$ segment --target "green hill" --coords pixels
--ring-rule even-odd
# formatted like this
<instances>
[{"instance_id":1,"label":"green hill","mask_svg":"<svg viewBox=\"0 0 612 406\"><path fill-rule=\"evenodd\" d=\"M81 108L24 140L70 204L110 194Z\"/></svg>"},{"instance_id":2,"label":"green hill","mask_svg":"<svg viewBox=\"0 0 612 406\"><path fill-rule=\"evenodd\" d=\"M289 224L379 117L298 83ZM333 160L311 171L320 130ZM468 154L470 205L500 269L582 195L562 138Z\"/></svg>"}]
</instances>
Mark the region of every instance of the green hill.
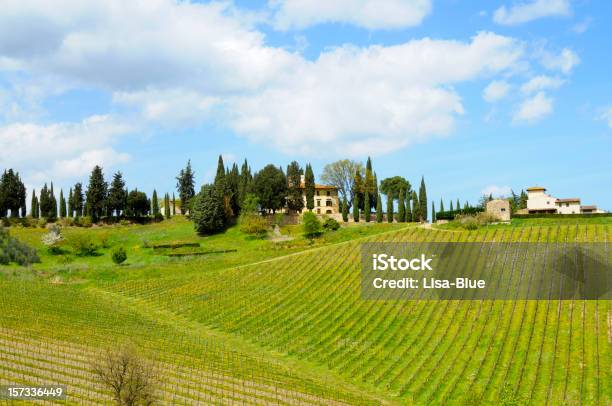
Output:
<instances>
[{"instance_id":1,"label":"green hill","mask_svg":"<svg viewBox=\"0 0 612 406\"><path fill-rule=\"evenodd\" d=\"M338 404L474 404L516 400L536 404L609 404L612 400L612 324L611 301L555 300L396 301L360 299L360 243L364 241L407 242L424 246L433 242L543 242L556 243L590 241L607 242L612 235L610 224L539 223L534 225L524 222L517 226L491 226L473 232L412 227L371 230L371 236L354 233L344 238L331 239L313 249L298 244L288 252L240 257L224 262L190 258L137 265L123 269L87 270L81 279L73 271L59 283L52 276L64 276L58 266L46 269L48 275L32 279L5 277L0 283L3 294L0 303L0 384L17 379L26 383L62 381L80 399L98 399L104 395L88 372L88 360L111 342L134 341L149 356L165 366L162 396L169 403L220 403L223 398L235 403ZM499 258L507 268L515 266L513 259Z\"/></svg>"}]
</instances>

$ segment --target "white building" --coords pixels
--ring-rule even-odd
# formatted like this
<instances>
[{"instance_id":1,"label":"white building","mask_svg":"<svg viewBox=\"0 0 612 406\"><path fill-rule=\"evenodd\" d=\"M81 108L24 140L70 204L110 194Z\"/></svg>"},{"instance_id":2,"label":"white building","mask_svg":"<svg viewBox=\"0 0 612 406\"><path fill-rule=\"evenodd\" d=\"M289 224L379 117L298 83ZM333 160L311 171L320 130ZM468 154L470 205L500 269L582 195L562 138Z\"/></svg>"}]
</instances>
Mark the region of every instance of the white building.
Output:
<instances>
[{"instance_id":1,"label":"white building","mask_svg":"<svg viewBox=\"0 0 612 406\"><path fill-rule=\"evenodd\" d=\"M535 187L527 188L528 197L527 204L527 209L530 214L539 213L568 214L600 213L604 212L593 205L589 206L581 206L581 200L578 198L566 198L560 199L546 193L546 188L537 186Z\"/></svg>"}]
</instances>

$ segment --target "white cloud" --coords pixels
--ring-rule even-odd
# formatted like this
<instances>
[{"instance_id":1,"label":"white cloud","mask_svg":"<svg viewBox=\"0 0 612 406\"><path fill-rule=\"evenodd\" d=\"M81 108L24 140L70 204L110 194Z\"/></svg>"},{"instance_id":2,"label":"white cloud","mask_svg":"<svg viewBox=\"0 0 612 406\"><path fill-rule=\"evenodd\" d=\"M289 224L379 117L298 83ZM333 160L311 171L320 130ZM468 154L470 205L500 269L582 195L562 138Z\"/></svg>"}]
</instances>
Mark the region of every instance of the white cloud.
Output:
<instances>
[{"instance_id":1,"label":"white cloud","mask_svg":"<svg viewBox=\"0 0 612 406\"><path fill-rule=\"evenodd\" d=\"M534 96L527 99L521 104L514 116L514 121L519 122L534 123L552 113L553 109L552 99L546 96L545 92L539 92Z\"/></svg>"},{"instance_id":2,"label":"white cloud","mask_svg":"<svg viewBox=\"0 0 612 406\"><path fill-rule=\"evenodd\" d=\"M215 118L241 135L292 153L341 154L381 153L435 136L444 136L453 130L455 118L464 112L460 96L453 87L457 83L513 71L524 62L523 44L511 38L486 32L477 33L470 41L437 40L426 38L392 46L353 47L349 45L323 51L317 60L307 60L298 53L266 45L264 36L241 17L237 17L230 3L178 3L172 0L83 2L75 0L59 0L50 8L46 2L30 0L5 0L0 18L0 57L12 60L12 65L33 75L50 75L78 86L105 90L111 93L116 104L137 111L144 125L159 123L171 125L196 123L210 118L213 108ZM76 159L84 150L59 156L58 160ZM109 143L90 147L97 150L109 147ZM61 129L83 124L58 124ZM20 26L36 28L23 31Z\"/></svg>"},{"instance_id":3,"label":"white cloud","mask_svg":"<svg viewBox=\"0 0 612 406\"><path fill-rule=\"evenodd\" d=\"M592 22L592 18L590 16L579 22L577 23L572 26L572 31L576 33L577 34L582 34L588 30Z\"/></svg>"},{"instance_id":4,"label":"white cloud","mask_svg":"<svg viewBox=\"0 0 612 406\"><path fill-rule=\"evenodd\" d=\"M493 197L499 197L508 196L511 194L512 190L510 186L489 185L481 191L482 195L487 195L485 196L493 195Z\"/></svg>"},{"instance_id":5,"label":"white cloud","mask_svg":"<svg viewBox=\"0 0 612 406\"><path fill-rule=\"evenodd\" d=\"M504 98L507 94L510 89L510 85L504 81L496 81L491 82L483 91L483 99L490 103L498 101Z\"/></svg>"},{"instance_id":6,"label":"white cloud","mask_svg":"<svg viewBox=\"0 0 612 406\"><path fill-rule=\"evenodd\" d=\"M543 50L536 52L542 66L550 70L557 70L567 74L571 73L573 68L580 63L580 59L576 53L568 48L564 48L559 54L556 54Z\"/></svg>"},{"instance_id":7,"label":"white cloud","mask_svg":"<svg viewBox=\"0 0 612 406\"><path fill-rule=\"evenodd\" d=\"M270 0L270 5L275 11L273 18L274 27L279 30L302 29L316 24L332 22L346 23L370 29L393 29L404 28L419 25L430 12L432 7L431 0L336 0L332 1L326 0Z\"/></svg>"},{"instance_id":8,"label":"white cloud","mask_svg":"<svg viewBox=\"0 0 612 406\"><path fill-rule=\"evenodd\" d=\"M521 91L526 94L534 93L542 90L557 89L565 83L565 80L555 77L551 77L543 75L538 76L534 77L527 82L521 86Z\"/></svg>"},{"instance_id":9,"label":"white cloud","mask_svg":"<svg viewBox=\"0 0 612 406\"><path fill-rule=\"evenodd\" d=\"M112 165L123 162L129 158L126 154L117 153L112 149L112 145L118 136L128 133L134 129L128 125L117 122L108 116L92 116L78 123L59 123L47 125L41 125L29 123L15 123L0 127L0 161L7 167L19 168L31 181L44 181L50 178L72 178L84 175L96 164L107 165Z\"/></svg>"},{"instance_id":10,"label":"white cloud","mask_svg":"<svg viewBox=\"0 0 612 406\"><path fill-rule=\"evenodd\" d=\"M571 13L570 0L532 0L527 2L516 3L509 8L502 6L495 11L493 18L496 23L504 25L515 25L524 23L544 17L557 16L567 16Z\"/></svg>"},{"instance_id":11,"label":"white cloud","mask_svg":"<svg viewBox=\"0 0 612 406\"><path fill-rule=\"evenodd\" d=\"M612 127L612 106L609 106L602 109L599 118L607 122L607 124L611 129Z\"/></svg>"}]
</instances>

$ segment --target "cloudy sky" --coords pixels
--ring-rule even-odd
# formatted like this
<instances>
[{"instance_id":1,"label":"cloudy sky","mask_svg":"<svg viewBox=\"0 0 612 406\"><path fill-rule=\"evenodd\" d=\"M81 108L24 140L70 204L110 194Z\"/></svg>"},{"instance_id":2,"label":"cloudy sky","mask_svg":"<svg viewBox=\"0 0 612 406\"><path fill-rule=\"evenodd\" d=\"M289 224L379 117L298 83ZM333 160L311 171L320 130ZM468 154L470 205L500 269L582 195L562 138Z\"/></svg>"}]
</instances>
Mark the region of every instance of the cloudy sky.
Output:
<instances>
[{"instance_id":1,"label":"cloudy sky","mask_svg":"<svg viewBox=\"0 0 612 406\"><path fill-rule=\"evenodd\" d=\"M415 183L425 174L430 197L476 201L481 193L503 194L539 183L560 197L582 197L584 202L612 209L612 83L611 2L588 0L512 0L496 1L416 0L290 0L197 2L162 0L107 1L54 0L3 0L0 10L0 169L12 167L19 171L30 189L50 180L64 189L85 178L93 165L102 164L108 176L121 169L130 186L149 191L172 192L177 171L191 158L200 184L212 180L218 154L224 154L227 164L247 157L255 170L269 163L285 165L292 160L312 163L318 175L326 162L344 157L363 160L371 154L379 179L399 173Z\"/></svg>"}]
</instances>

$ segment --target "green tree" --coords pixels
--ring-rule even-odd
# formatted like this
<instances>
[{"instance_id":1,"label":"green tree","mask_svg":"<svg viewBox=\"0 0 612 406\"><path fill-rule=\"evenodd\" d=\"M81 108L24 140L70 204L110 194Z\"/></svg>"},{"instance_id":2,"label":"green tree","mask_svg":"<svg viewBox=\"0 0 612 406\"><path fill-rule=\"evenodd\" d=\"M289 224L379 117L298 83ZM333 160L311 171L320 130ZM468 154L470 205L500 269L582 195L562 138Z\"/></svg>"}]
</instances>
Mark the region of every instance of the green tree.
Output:
<instances>
[{"instance_id":1,"label":"green tree","mask_svg":"<svg viewBox=\"0 0 612 406\"><path fill-rule=\"evenodd\" d=\"M68 217L72 218L74 215L74 206L73 193L72 186L69 190L68 203L68 208L67 213Z\"/></svg>"},{"instance_id":2,"label":"green tree","mask_svg":"<svg viewBox=\"0 0 612 406\"><path fill-rule=\"evenodd\" d=\"M128 215L136 217L143 217L148 215L150 208L150 202L145 193L137 190L133 190L128 193L126 209Z\"/></svg>"},{"instance_id":3,"label":"green tree","mask_svg":"<svg viewBox=\"0 0 612 406\"><path fill-rule=\"evenodd\" d=\"M520 202L519 207L519 209L526 209L527 207L527 203L528 197L527 193L523 190L521 190L519 202Z\"/></svg>"},{"instance_id":4,"label":"green tree","mask_svg":"<svg viewBox=\"0 0 612 406\"><path fill-rule=\"evenodd\" d=\"M365 222L370 222L371 211L370 202L370 196L368 191L366 190L364 194L364 216Z\"/></svg>"},{"instance_id":5,"label":"green tree","mask_svg":"<svg viewBox=\"0 0 612 406\"><path fill-rule=\"evenodd\" d=\"M125 210L126 202L126 197L125 182L123 176L121 172L118 172L113 175L113 179L110 186L108 194L108 207L109 215L113 216L120 217Z\"/></svg>"},{"instance_id":6,"label":"green tree","mask_svg":"<svg viewBox=\"0 0 612 406\"><path fill-rule=\"evenodd\" d=\"M18 172L13 171L13 169L7 169L0 178L0 217L6 217L9 209L12 217L16 218L20 216L20 210L25 204L26 197L27 195L25 186L21 180Z\"/></svg>"},{"instance_id":7,"label":"green tree","mask_svg":"<svg viewBox=\"0 0 612 406\"><path fill-rule=\"evenodd\" d=\"M450 212L454 211L453 207L453 203L451 199L450 203L450 207L449 211L452 211Z\"/></svg>"},{"instance_id":8,"label":"green tree","mask_svg":"<svg viewBox=\"0 0 612 406\"><path fill-rule=\"evenodd\" d=\"M381 223L383 219L383 214L381 197L380 193L377 194L376 209L376 221L377 223Z\"/></svg>"},{"instance_id":9,"label":"green tree","mask_svg":"<svg viewBox=\"0 0 612 406\"><path fill-rule=\"evenodd\" d=\"M57 219L58 215L58 207L57 200L55 196L54 191L53 182L51 182L50 192L51 206L51 213L49 217L52 219Z\"/></svg>"},{"instance_id":10,"label":"green tree","mask_svg":"<svg viewBox=\"0 0 612 406\"><path fill-rule=\"evenodd\" d=\"M434 203L432 200L431 205L431 218L432 216L431 222L434 223L435 223L436 219L436 215Z\"/></svg>"},{"instance_id":11,"label":"green tree","mask_svg":"<svg viewBox=\"0 0 612 406\"><path fill-rule=\"evenodd\" d=\"M49 189L46 182L40 192L39 209L40 213L40 217L45 218L52 218L52 203Z\"/></svg>"},{"instance_id":12,"label":"green tree","mask_svg":"<svg viewBox=\"0 0 612 406\"><path fill-rule=\"evenodd\" d=\"M418 197L416 191L412 191L412 210L413 208L412 215L413 221L418 222L421 217L421 213L420 212L421 206L420 206Z\"/></svg>"},{"instance_id":13,"label":"green tree","mask_svg":"<svg viewBox=\"0 0 612 406\"><path fill-rule=\"evenodd\" d=\"M304 203L302 191L301 186L301 176L303 172L298 162L294 161L288 165L287 170L288 191L287 196L287 205L290 210L297 212L301 212L304 207Z\"/></svg>"},{"instance_id":14,"label":"green tree","mask_svg":"<svg viewBox=\"0 0 612 406\"><path fill-rule=\"evenodd\" d=\"M393 207L393 199L388 196L387 197L387 222L392 224L394 216Z\"/></svg>"},{"instance_id":15,"label":"green tree","mask_svg":"<svg viewBox=\"0 0 612 406\"><path fill-rule=\"evenodd\" d=\"M272 211L273 213L281 209L285 206L285 198L287 191L287 180L282 170L271 164L269 164L260 171L254 176L253 185L254 192L258 197L261 208L266 211Z\"/></svg>"},{"instance_id":16,"label":"green tree","mask_svg":"<svg viewBox=\"0 0 612 406\"><path fill-rule=\"evenodd\" d=\"M376 203L376 197L378 192L376 176L373 170L372 166L372 162L370 157L368 157L367 161L363 188L364 198L365 199L365 195L367 192L369 199L369 204L370 208L375 207ZM364 209L365 207L365 200L364 201Z\"/></svg>"},{"instance_id":17,"label":"green tree","mask_svg":"<svg viewBox=\"0 0 612 406\"><path fill-rule=\"evenodd\" d=\"M223 230L226 224L225 211L223 200L216 185L204 185L194 200L191 218L193 220L196 231L202 235L207 235L214 234Z\"/></svg>"},{"instance_id":18,"label":"green tree","mask_svg":"<svg viewBox=\"0 0 612 406\"><path fill-rule=\"evenodd\" d=\"M424 180L424 177L422 177L419 189L419 220L427 222L428 216L428 210L427 197L426 188Z\"/></svg>"},{"instance_id":19,"label":"green tree","mask_svg":"<svg viewBox=\"0 0 612 406\"><path fill-rule=\"evenodd\" d=\"M166 219L172 218L171 217L170 198L168 193L166 193L164 197L164 215Z\"/></svg>"},{"instance_id":20,"label":"green tree","mask_svg":"<svg viewBox=\"0 0 612 406\"><path fill-rule=\"evenodd\" d=\"M159 217L160 213L160 209L159 205L158 196L156 191L155 188L152 195L151 204L151 212L154 218L155 218Z\"/></svg>"},{"instance_id":21,"label":"green tree","mask_svg":"<svg viewBox=\"0 0 612 406\"><path fill-rule=\"evenodd\" d=\"M246 159L245 160L241 168L240 174L239 189L238 188L239 196L239 202L241 209L247 194L252 193L252 189L253 177L251 171Z\"/></svg>"},{"instance_id":22,"label":"green tree","mask_svg":"<svg viewBox=\"0 0 612 406\"><path fill-rule=\"evenodd\" d=\"M461 210L461 207L459 198L457 198L456 203L456 210Z\"/></svg>"},{"instance_id":23,"label":"green tree","mask_svg":"<svg viewBox=\"0 0 612 406\"><path fill-rule=\"evenodd\" d=\"M335 186L338 190L339 195L342 200L347 200L349 210L351 208L355 191L355 174L358 172L364 174L364 169L362 163L346 159L344 159L325 165L323 172L320 177L322 183L328 185Z\"/></svg>"},{"instance_id":24,"label":"green tree","mask_svg":"<svg viewBox=\"0 0 612 406\"><path fill-rule=\"evenodd\" d=\"M191 164L189 159L185 169L182 169L177 177L177 188L181 202L181 209L183 215L189 215L190 211L190 204L191 200L195 195L195 173L192 169Z\"/></svg>"},{"instance_id":25,"label":"green tree","mask_svg":"<svg viewBox=\"0 0 612 406\"><path fill-rule=\"evenodd\" d=\"M353 212L353 219L355 223L358 223L360 219L359 208L358 199L358 195L359 194L355 193L353 199L353 204L352 208Z\"/></svg>"},{"instance_id":26,"label":"green tree","mask_svg":"<svg viewBox=\"0 0 612 406\"><path fill-rule=\"evenodd\" d=\"M356 199L359 209L362 210L364 209L364 200L365 182L362 175L361 171L357 170L355 174L354 186Z\"/></svg>"},{"instance_id":27,"label":"green tree","mask_svg":"<svg viewBox=\"0 0 612 406\"><path fill-rule=\"evenodd\" d=\"M439 211L442 212L444 212L444 206L442 198L440 200L440 207Z\"/></svg>"},{"instance_id":28,"label":"green tree","mask_svg":"<svg viewBox=\"0 0 612 406\"><path fill-rule=\"evenodd\" d=\"M307 212L303 214L302 220L303 232L305 237L311 239L315 238L322 234L322 227L321 223L315 214L311 212Z\"/></svg>"},{"instance_id":29,"label":"green tree","mask_svg":"<svg viewBox=\"0 0 612 406\"><path fill-rule=\"evenodd\" d=\"M411 222L415 221L414 218L413 210L411 206L413 206L411 196L412 198L412 193L408 193L406 196L406 222Z\"/></svg>"},{"instance_id":30,"label":"green tree","mask_svg":"<svg viewBox=\"0 0 612 406\"><path fill-rule=\"evenodd\" d=\"M84 205L84 196L82 188L82 184L80 182L75 184L73 194L73 205L75 213L75 217L80 217L83 215ZM41 201L42 199L42 191L41 193Z\"/></svg>"},{"instance_id":31,"label":"green tree","mask_svg":"<svg viewBox=\"0 0 612 406\"><path fill-rule=\"evenodd\" d=\"M34 218L38 218L38 200L36 196L36 192L34 188L31 200L31 217Z\"/></svg>"},{"instance_id":32,"label":"green tree","mask_svg":"<svg viewBox=\"0 0 612 406\"><path fill-rule=\"evenodd\" d=\"M176 215L176 202L175 195L173 192L172 199L172 214L173 216Z\"/></svg>"},{"instance_id":33,"label":"green tree","mask_svg":"<svg viewBox=\"0 0 612 406\"><path fill-rule=\"evenodd\" d=\"M222 155L219 155L217 169L216 174L214 180L214 185L218 190L219 194L220 192L223 197L225 195L226 189L225 191L226 186L225 182L226 172L223 160Z\"/></svg>"},{"instance_id":34,"label":"green tree","mask_svg":"<svg viewBox=\"0 0 612 406\"><path fill-rule=\"evenodd\" d=\"M103 176L102 168L97 164L92 171L89 180L88 188L86 193L88 210L93 222L97 222L106 211L106 204L108 192L108 185Z\"/></svg>"},{"instance_id":35,"label":"green tree","mask_svg":"<svg viewBox=\"0 0 612 406\"><path fill-rule=\"evenodd\" d=\"M314 208L315 183L314 173L310 164L307 164L305 170L305 175L304 184L306 199L306 206L309 211L312 211Z\"/></svg>"},{"instance_id":36,"label":"green tree","mask_svg":"<svg viewBox=\"0 0 612 406\"><path fill-rule=\"evenodd\" d=\"M238 216L240 212L240 175L238 167L236 163L233 163L231 170L226 173L225 180L225 194L228 206L231 210L231 213L227 213L232 216Z\"/></svg>"},{"instance_id":37,"label":"green tree","mask_svg":"<svg viewBox=\"0 0 612 406\"><path fill-rule=\"evenodd\" d=\"M349 212L349 207L345 197L344 196L342 203L342 217L344 222L348 222Z\"/></svg>"},{"instance_id":38,"label":"green tree","mask_svg":"<svg viewBox=\"0 0 612 406\"><path fill-rule=\"evenodd\" d=\"M67 212L66 201L63 195L63 190L60 190L60 204L59 213L60 218L64 218L67 216Z\"/></svg>"},{"instance_id":39,"label":"green tree","mask_svg":"<svg viewBox=\"0 0 612 406\"><path fill-rule=\"evenodd\" d=\"M405 178L398 176L393 177L384 179L381 183L380 187L380 191L385 194L387 198L391 197L391 199L398 199L400 190L404 189L405 193L409 194L411 190L411 186L409 182Z\"/></svg>"},{"instance_id":40,"label":"green tree","mask_svg":"<svg viewBox=\"0 0 612 406\"><path fill-rule=\"evenodd\" d=\"M398 206L398 216L397 221L401 223L406 221L405 202L405 192L402 188L399 193Z\"/></svg>"}]
</instances>

